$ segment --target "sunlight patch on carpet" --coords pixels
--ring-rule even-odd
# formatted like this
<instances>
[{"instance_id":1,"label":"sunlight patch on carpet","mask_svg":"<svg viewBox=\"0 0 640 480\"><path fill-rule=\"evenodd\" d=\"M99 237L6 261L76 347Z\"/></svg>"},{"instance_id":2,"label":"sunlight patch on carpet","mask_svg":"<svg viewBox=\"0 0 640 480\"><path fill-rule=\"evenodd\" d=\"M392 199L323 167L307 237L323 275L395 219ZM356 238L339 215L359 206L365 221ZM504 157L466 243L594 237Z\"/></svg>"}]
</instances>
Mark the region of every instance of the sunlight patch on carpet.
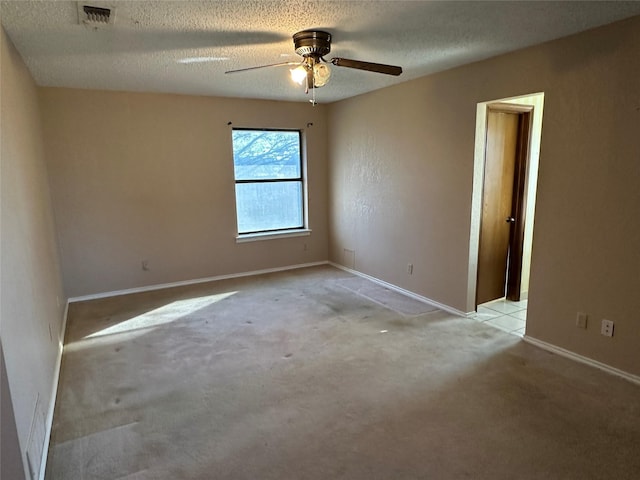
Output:
<instances>
[{"instance_id":1,"label":"sunlight patch on carpet","mask_svg":"<svg viewBox=\"0 0 640 480\"><path fill-rule=\"evenodd\" d=\"M147 329L170 323L227 298L238 292L227 292L225 293L202 297L177 301L173 302L130 319L91 334L85 337L87 339L133 331L134 330Z\"/></svg>"}]
</instances>

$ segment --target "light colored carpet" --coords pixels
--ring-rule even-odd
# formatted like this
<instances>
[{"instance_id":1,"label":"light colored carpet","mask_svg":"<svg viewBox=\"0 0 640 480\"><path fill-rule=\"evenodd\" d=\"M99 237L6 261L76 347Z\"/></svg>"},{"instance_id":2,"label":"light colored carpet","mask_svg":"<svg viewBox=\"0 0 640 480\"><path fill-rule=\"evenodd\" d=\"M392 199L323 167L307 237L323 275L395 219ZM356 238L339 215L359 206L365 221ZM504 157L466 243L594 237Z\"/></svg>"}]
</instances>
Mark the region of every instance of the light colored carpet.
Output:
<instances>
[{"instance_id":1,"label":"light colored carpet","mask_svg":"<svg viewBox=\"0 0 640 480\"><path fill-rule=\"evenodd\" d=\"M384 286L380 285L361 277L354 276L337 281L339 285L369 300L407 316L414 316L438 310L437 307L427 304L418 300L398 293Z\"/></svg>"},{"instance_id":2,"label":"light colored carpet","mask_svg":"<svg viewBox=\"0 0 640 480\"><path fill-rule=\"evenodd\" d=\"M304 480L349 479L637 479L640 466L640 388L621 379L532 347L516 337L471 320L436 311L408 317L342 287L353 276L330 267L321 267L71 304L47 472L47 480L299 479Z\"/></svg>"}]
</instances>

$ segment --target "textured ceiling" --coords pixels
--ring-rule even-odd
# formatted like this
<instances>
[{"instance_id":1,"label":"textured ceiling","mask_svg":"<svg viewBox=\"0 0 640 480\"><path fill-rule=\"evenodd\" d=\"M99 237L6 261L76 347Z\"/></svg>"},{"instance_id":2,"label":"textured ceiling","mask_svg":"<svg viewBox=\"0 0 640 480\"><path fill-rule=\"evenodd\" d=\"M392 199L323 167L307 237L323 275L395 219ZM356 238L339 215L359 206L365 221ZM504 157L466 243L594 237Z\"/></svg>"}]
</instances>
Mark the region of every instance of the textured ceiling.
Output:
<instances>
[{"instance_id":1,"label":"textured ceiling","mask_svg":"<svg viewBox=\"0 0 640 480\"><path fill-rule=\"evenodd\" d=\"M640 1L534 2L383 1L239 0L205 1L87 1L80 4L115 7L115 23L95 29L79 23L77 1L0 1L1 22L39 85L100 89L159 92L299 101L308 100L303 90L289 80L287 67L273 67L226 75L226 70L297 60L291 37L296 31L319 27L333 34L332 53L327 55L402 66L405 73L397 77L332 66L331 83L315 92L320 103L336 101L414 78L571 34L621 19L640 14Z\"/></svg>"}]
</instances>

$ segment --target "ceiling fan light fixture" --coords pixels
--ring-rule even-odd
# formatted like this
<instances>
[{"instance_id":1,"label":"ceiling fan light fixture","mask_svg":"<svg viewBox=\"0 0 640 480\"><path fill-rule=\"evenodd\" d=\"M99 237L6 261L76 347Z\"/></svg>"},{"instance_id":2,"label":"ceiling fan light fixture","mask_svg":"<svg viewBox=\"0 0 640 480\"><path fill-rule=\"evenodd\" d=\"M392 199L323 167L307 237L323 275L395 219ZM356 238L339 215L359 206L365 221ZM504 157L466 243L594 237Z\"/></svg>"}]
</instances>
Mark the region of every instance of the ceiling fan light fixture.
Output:
<instances>
[{"instance_id":1,"label":"ceiling fan light fixture","mask_svg":"<svg viewBox=\"0 0 640 480\"><path fill-rule=\"evenodd\" d=\"M321 87L327 84L331 75L331 71L330 66L324 63L316 63L313 68L313 72L314 84L315 87Z\"/></svg>"},{"instance_id":2,"label":"ceiling fan light fixture","mask_svg":"<svg viewBox=\"0 0 640 480\"><path fill-rule=\"evenodd\" d=\"M296 83L302 86L307 77L308 72L305 64L301 64L295 68L291 69L290 70L291 79Z\"/></svg>"}]
</instances>

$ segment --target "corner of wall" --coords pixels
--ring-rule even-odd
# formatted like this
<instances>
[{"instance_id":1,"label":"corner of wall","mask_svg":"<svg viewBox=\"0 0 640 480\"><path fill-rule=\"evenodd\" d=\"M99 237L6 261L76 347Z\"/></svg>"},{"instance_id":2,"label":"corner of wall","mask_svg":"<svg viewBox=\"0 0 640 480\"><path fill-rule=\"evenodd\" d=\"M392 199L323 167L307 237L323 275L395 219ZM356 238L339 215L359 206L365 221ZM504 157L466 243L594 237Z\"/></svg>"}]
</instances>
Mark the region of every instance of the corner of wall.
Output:
<instances>
[{"instance_id":1,"label":"corner of wall","mask_svg":"<svg viewBox=\"0 0 640 480\"><path fill-rule=\"evenodd\" d=\"M0 105L1 126L0 141L2 152L1 202L2 225L0 247L2 251L2 269L0 275L3 355L13 412L16 435L3 448L11 447L19 455L24 477L31 478L30 472L39 477L44 475L41 467L47 459L46 433L50 428L62 348L61 343L64 320L61 316L64 306L61 301L63 292L48 174L46 167L39 100L35 82L11 40L2 28L0 46L0 84L2 101Z\"/></svg>"}]
</instances>

